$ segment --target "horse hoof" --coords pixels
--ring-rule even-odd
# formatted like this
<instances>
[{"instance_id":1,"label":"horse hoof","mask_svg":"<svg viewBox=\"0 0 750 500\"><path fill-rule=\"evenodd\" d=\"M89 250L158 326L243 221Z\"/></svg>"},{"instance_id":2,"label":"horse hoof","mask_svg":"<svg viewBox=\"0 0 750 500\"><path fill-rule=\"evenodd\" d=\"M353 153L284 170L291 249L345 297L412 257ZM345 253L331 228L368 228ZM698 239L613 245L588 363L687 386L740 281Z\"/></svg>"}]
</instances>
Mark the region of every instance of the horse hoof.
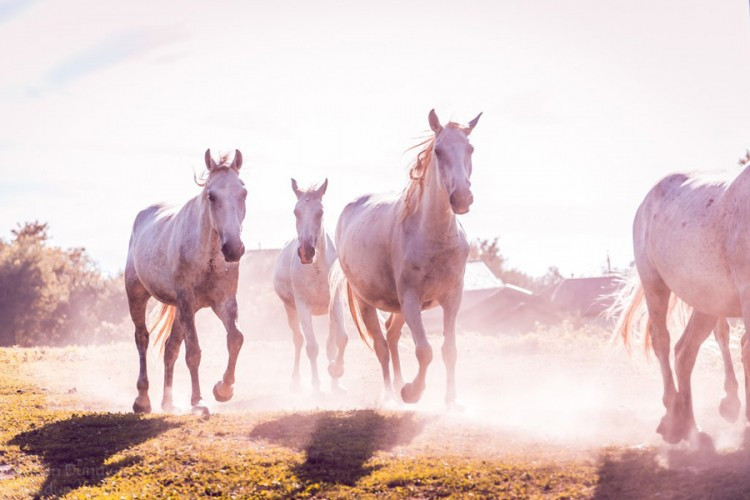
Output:
<instances>
[{"instance_id":1,"label":"horse hoof","mask_svg":"<svg viewBox=\"0 0 750 500\"><path fill-rule=\"evenodd\" d=\"M207 418L210 417L210 412L208 408L206 406L202 405L194 405L192 408L191 412L192 414L203 418Z\"/></svg>"},{"instance_id":2,"label":"horse hoof","mask_svg":"<svg viewBox=\"0 0 750 500\"><path fill-rule=\"evenodd\" d=\"M141 405L136 401L133 405L133 409L134 413L139 414L147 414L151 413L152 409L150 403L148 403L145 405Z\"/></svg>"},{"instance_id":3,"label":"horse hoof","mask_svg":"<svg viewBox=\"0 0 750 500\"><path fill-rule=\"evenodd\" d=\"M221 402L226 402L230 400L233 396L233 387L230 385L224 384L223 381L219 381L214 385L213 389L213 393L216 401Z\"/></svg>"},{"instance_id":4,"label":"horse hoof","mask_svg":"<svg viewBox=\"0 0 750 500\"><path fill-rule=\"evenodd\" d=\"M722 417L728 422L733 423L737 421L739 416L740 410L740 400L736 397L731 397L727 396L722 399L720 403L719 410Z\"/></svg>"},{"instance_id":5,"label":"horse hoof","mask_svg":"<svg viewBox=\"0 0 750 500\"><path fill-rule=\"evenodd\" d=\"M683 438L680 432L675 432L674 426L667 421L667 417L665 415L662 419L656 431L659 435L660 434L665 441L670 444L676 444L680 442Z\"/></svg>"},{"instance_id":6,"label":"horse hoof","mask_svg":"<svg viewBox=\"0 0 750 500\"><path fill-rule=\"evenodd\" d=\"M337 379L342 377L344 372L344 367L343 363L339 364L335 363L336 362L331 362L328 366L328 370L329 374L333 379Z\"/></svg>"},{"instance_id":7,"label":"horse hoof","mask_svg":"<svg viewBox=\"0 0 750 500\"><path fill-rule=\"evenodd\" d=\"M454 400L446 402L447 410L452 413L463 413L466 409L465 405L464 405Z\"/></svg>"},{"instance_id":8,"label":"horse hoof","mask_svg":"<svg viewBox=\"0 0 750 500\"><path fill-rule=\"evenodd\" d=\"M695 435L693 440L696 447L699 452L703 454L714 455L716 452L715 446L711 437L706 433L699 430Z\"/></svg>"},{"instance_id":9,"label":"horse hoof","mask_svg":"<svg viewBox=\"0 0 750 500\"><path fill-rule=\"evenodd\" d=\"M413 404L419 401L424 388L418 388L412 383L407 383L402 387L400 392L402 400L406 403Z\"/></svg>"},{"instance_id":10,"label":"horse hoof","mask_svg":"<svg viewBox=\"0 0 750 500\"><path fill-rule=\"evenodd\" d=\"M331 382L331 391L335 394L344 395L342 394L347 394L348 391L347 391L345 387L341 386L335 378Z\"/></svg>"},{"instance_id":11,"label":"horse hoof","mask_svg":"<svg viewBox=\"0 0 750 500\"><path fill-rule=\"evenodd\" d=\"M290 385L290 391L293 393L297 394L301 392L301 385L299 380L293 380Z\"/></svg>"}]
</instances>

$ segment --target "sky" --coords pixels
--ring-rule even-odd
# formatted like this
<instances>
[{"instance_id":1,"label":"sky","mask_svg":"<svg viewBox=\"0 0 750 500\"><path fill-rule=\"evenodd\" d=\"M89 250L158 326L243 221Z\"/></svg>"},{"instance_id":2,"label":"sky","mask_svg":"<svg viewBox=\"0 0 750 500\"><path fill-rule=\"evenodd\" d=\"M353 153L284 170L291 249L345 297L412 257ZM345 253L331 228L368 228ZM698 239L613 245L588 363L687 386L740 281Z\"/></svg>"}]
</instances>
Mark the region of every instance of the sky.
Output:
<instances>
[{"instance_id":1,"label":"sky","mask_svg":"<svg viewBox=\"0 0 750 500\"><path fill-rule=\"evenodd\" d=\"M737 169L737 160L750 145L750 19L747 0L671 0L398 1L106 1L0 0L0 237L7 238L19 222L37 220L49 223L54 243L67 247L83 246L107 273L123 269L132 222L140 209L159 201L181 204L199 193L192 176L203 169L203 152L241 150L246 161L241 174L249 190L243 239L248 249L278 247L295 235L290 176L304 185L330 179L325 199L327 228L332 234L342 206L363 193L403 189L412 152L406 150L429 131L427 113L434 107L440 119L464 122L484 112L472 136L474 206L460 220L470 238L497 238L510 266L537 276L554 264L568 277L599 274L609 254L613 267L632 262L631 223L637 206L654 183L672 171Z\"/></svg>"}]
</instances>

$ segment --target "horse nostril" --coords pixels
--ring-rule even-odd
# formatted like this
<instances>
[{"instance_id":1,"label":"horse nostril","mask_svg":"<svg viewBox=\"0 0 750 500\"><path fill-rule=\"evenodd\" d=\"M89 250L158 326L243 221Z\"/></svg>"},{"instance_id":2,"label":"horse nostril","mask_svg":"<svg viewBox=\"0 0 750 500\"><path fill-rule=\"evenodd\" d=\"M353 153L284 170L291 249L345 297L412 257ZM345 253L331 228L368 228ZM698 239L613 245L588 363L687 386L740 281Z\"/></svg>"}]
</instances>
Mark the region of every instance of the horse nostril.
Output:
<instances>
[{"instance_id":1,"label":"horse nostril","mask_svg":"<svg viewBox=\"0 0 750 500\"><path fill-rule=\"evenodd\" d=\"M223 245L222 243L221 250L222 252L225 256L228 252L228 247L226 243L224 243Z\"/></svg>"}]
</instances>

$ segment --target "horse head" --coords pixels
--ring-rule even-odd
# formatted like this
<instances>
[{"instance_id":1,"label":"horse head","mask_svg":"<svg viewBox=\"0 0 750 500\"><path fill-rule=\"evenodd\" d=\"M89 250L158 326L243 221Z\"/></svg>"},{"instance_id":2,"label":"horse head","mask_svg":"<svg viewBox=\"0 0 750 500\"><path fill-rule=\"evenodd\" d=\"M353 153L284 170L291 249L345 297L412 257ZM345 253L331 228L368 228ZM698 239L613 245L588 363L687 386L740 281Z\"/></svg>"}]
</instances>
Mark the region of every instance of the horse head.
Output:
<instances>
[{"instance_id":1,"label":"horse head","mask_svg":"<svg viewBox=\"0 0 750 500\"><path fill-rule=\"evenodd\" d=\"M295 206L294 212L296 220L297 238L299 244L297 253L302 264L309 264L313 262L315 255L315 250L318 239L323 232L322 226L323 212L322 198L326 191L328 183L327 179L318 187L305 190L299 188L295 179L291 179L292 188L297 198L297 202Z\"/></svg>"},{"instance_id":2,"label":"horse head","mask_svg":"<svg viewBox=\"0 0 750 500\"><path fill-rule=\"evenodd\" d=\"M237 149L231 164L224 155L218 164L212 158L210 150L206 150L205 161L208 175L204 188L204 196L208 206L211 226L219 236L221 252L227 262L238 262L244 253L245 247L241 239L241 230L246 211L245 204L247 189L238 174L243 162L242 154Z\"/></svg>"},{"instance_id":3,"label":"horse head","mask_svg":"<svg viewBox=\"0 0 750 500\"><path fill-rule=\"evenodd\" d=\"M480 119L482 112L478 115L465 126L461 126L452 122L442 126L434 110L430 110L428 118L430 126L435 135L433 150L441 182L449 198L451 208L455 214L464 214L468 212L473 201L470 178L472 171L472 154L474 149L467 138Z\"/></svg>"}]
</instances>

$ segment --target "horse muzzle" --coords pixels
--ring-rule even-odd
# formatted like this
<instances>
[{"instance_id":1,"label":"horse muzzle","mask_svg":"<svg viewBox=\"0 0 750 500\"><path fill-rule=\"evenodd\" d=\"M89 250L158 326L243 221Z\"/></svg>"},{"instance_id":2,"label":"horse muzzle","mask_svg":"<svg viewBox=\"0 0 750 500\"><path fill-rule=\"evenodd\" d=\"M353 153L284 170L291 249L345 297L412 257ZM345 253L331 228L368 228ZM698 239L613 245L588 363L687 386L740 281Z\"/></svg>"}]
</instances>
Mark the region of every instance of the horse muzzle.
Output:
<instances>
[{"instance_id":1,"label":"horse muzzle","mask_svg":"<svg viewBox=\"0 0 750 500\"><path fill-rule=\"evenodd\" d=\"M463 193L455 192L450 195L450 202L451 208L453 212L460 215L468 213L472 204L474 200L473 195L470 191Z\"/></svg>"},{"instance_id":2,"label":"horse muzzle","mask_svg":"<svg viewBox=\"0 0 750 500\"><path fill-rule=\"evenodd\" d=\"M231 245L227 243L222 244L221 249L222 253L224 257L227 262L238 262L243 255L245 251L245 246L241 242L237 245Z\"/></svg>"},{"instance_id":3,"label":"horse muzzle","mask_svg":"<svg viewBox=\"0 0 750 500\"><path fill-rule=\"evenodd\" d=\"M313 262L315 255L315 247L309 244L305 243L298 247L298 255L302 264L309 264Z\"/></svg>"}]
</instances>

